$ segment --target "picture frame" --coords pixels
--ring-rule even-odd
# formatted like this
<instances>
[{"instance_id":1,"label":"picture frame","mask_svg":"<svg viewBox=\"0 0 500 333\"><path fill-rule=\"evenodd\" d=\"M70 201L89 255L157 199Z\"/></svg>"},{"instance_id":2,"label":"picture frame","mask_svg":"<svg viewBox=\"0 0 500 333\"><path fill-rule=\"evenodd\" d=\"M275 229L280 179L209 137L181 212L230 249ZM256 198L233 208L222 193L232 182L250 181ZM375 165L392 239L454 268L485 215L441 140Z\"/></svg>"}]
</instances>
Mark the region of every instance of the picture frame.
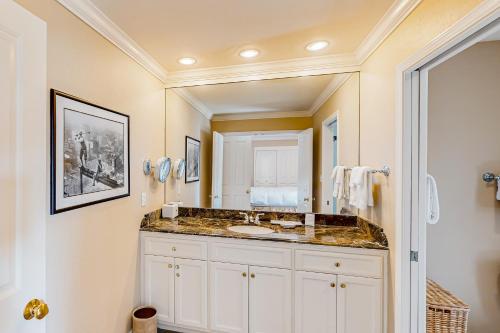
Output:
<instances>
[{"instance_id":1,"label":"picture frame","mask_svg":"<svg viewBox=\"0 0 500 333\"><path fill-rule=\"evenodd\" d=\"M198 140L189 136L185 136L185 159L186 163L185 170L185 183L189 183L196 182L200 180L200 150L201 142Z\"/></svg>"},{"instance_id":2,"label":"picture frame","mask_svg":"<svg viewBox=\"0 0 500 333\"><path fill-rule=\"evenodd\" d=\"M50 121L51 125L50 144L50 215L125 197L130 196L130 116L120 113L57 90L50 89Z\"/></svg>"}]
</instances>

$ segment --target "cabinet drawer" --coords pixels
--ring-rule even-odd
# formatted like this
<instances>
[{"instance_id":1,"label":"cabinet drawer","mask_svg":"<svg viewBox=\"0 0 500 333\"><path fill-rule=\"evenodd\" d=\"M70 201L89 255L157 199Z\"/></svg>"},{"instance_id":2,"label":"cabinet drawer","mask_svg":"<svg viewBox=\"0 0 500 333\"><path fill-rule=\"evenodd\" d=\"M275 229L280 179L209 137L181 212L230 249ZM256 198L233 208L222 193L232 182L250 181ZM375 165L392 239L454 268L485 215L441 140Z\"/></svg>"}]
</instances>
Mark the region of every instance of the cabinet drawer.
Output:
<instances>
[{"instance_id":1,"label":"cabinet drawer","mask_svg":"<svg viewBox=\"0 0 500 333\"><path fill-rule=\"evenodd\" d=\"M145 237L144 240L145 244L144 245L145 254L185 258L199 259L206 260L207 258L207 243L201 242L169 239L150 237Z\"/></svg>"},{"instance_id":2,"label":"cabinet drawer","mask_svg":"<svg viewBox=\"0 0 500 333\"><path fill-rule=\"evenodd\" d=\"M381 278L383 275L383 258L369 255L363 255L314 251L297 250L295 254L295 264L296 270L339 274L370 277Z\"/></svg>"},{"instance_id":3,"label":"cabinet drawer","mask_svg":"<svg viewBox=\"0 0 500 333\"><path fill-rule=\"evenodd\" d=\"M214 261L235 263L269 267L287 268L291 268L292 264L292 250L288 249L269 247L262 247L231 244L215 243L211 245L210 256L210 260Z\"/></svg>"}]
</instances>

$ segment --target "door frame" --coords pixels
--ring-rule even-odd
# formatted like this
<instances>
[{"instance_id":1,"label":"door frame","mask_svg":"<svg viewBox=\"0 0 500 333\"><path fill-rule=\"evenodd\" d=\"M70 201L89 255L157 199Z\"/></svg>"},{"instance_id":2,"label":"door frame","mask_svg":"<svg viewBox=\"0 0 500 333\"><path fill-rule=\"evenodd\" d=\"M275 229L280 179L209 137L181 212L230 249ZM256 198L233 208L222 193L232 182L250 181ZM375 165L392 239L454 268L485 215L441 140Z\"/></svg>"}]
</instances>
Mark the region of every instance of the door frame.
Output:
<instances>
[{"instance_id":1,"label":"door frame","mask_svg":"<svg viewBox=\"0 0 500 333\"><path fill-rule=\"evenodd\" d=\"M330 144L331 139L333 134L331 125L336 121L337 123L337 136L340 136L339 119L340 110L337 110L324 120L323 120L321 128L321 178L320 176L321 184L321 211L324 213L331 213L333 205L333 197L331 206L326 205L326 199L333 191L333 180L330 186L327 185L328 180L330 180L330 175L335 164L330 170L326 157L333 156L333 145ZM337 164L340 156L340 148L337 143ZM332 154L330 154L328 150L332 150Z\"/></svg>"},{"instance_id":2,"label":"door frame","mask_svg":"<svg viewBox=\"0 0 500 333\"><path fill-rule=\"evenodd\" d=\"M426 98L427 80L426 71L430 68L425 65L435 65L458 53L475 43L482 35L486 26L500 18L500 2L496 0L484 0L463 18L404 61L396 69L396 130L395 175L396 179L395 242L395 332L425 333L425 223L421 223L425 207L424 201L426 168L426 129L427 117ZM411 253L418 253L416 261L411 260ZM423 73L418 71L424 69Z\"/></svg>"}]
</instances>

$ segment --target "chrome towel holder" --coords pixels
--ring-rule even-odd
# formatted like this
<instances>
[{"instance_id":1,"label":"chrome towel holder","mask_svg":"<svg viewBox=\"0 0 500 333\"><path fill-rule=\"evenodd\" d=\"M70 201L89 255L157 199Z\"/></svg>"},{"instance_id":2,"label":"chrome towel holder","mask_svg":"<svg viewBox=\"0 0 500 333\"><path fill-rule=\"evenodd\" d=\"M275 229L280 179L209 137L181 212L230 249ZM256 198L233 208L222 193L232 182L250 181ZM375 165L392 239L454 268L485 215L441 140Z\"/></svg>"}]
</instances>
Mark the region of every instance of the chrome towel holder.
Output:
<instances>
[{"instance_id":1,"label":"chrome towel holder","mask_svg":"<svg viewBox=\"0 0 500 333\"><path fill-rule=\"evenodd\" d=\"M500 179L500 175L496 175L490 172L484 172L482 176L483 181L489 183L496 180L497 181L499 181Z\"/></svg>"},{"instance_id":2,"label":"chrome towel holder","mask_svg":"<svg viewBox=\"0 0 500 333\"><path fill-rule=\"evenodd\" d=\"M387 177L389 176L391 172L390 167L386 165L387 166L384 166L380 169L374 169L370 171L373 173L380 173L386 176ZM352 170L352 168L346 168L346 170Z\"/></svg>"}]
</instances>

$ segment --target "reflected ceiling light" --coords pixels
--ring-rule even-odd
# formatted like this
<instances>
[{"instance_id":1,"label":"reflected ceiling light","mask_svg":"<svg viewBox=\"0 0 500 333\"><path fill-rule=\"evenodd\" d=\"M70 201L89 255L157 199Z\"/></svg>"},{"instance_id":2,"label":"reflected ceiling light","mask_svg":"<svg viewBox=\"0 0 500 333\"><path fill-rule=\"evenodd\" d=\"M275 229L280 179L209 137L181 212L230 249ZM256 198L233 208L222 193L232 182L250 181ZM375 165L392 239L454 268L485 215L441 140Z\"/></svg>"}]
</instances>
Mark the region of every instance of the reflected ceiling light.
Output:
<instances>
[{"instance_id":1,"label":"reflected ceiling light","mask_svg":"<svg viewBox=\"0 0 500 333\"><path fill-rule=\"evenodd\" d=\"M238 54L242 57L247 58L252 58L257 56L260 52L258 50L254 49L247 49L242 51Z\"/></svg>"},{"instance_id":2,"label":"reflected ceiling light","mask_svg":"<svg viewBox=\"0 0 500 333\"><path fill-rule=\"evenodd\" d=\"M185 65L192 65L196 63L196 59L189 57L183 57L178 60L179 63Z\"/></svg>"},{"instance_id":3,"label":"reflected ceiling light","mask_svg":"<svg viewBox=\"0 0 500 333\"><path fill-rule=\"evenodd\" d=\"M312 51L312 52L321 50L325 48L329 45L329 42L325 41L314 41L316 42L312 42L307 45L306 48L308 51Z\"/></svg>"}]
</instances>

